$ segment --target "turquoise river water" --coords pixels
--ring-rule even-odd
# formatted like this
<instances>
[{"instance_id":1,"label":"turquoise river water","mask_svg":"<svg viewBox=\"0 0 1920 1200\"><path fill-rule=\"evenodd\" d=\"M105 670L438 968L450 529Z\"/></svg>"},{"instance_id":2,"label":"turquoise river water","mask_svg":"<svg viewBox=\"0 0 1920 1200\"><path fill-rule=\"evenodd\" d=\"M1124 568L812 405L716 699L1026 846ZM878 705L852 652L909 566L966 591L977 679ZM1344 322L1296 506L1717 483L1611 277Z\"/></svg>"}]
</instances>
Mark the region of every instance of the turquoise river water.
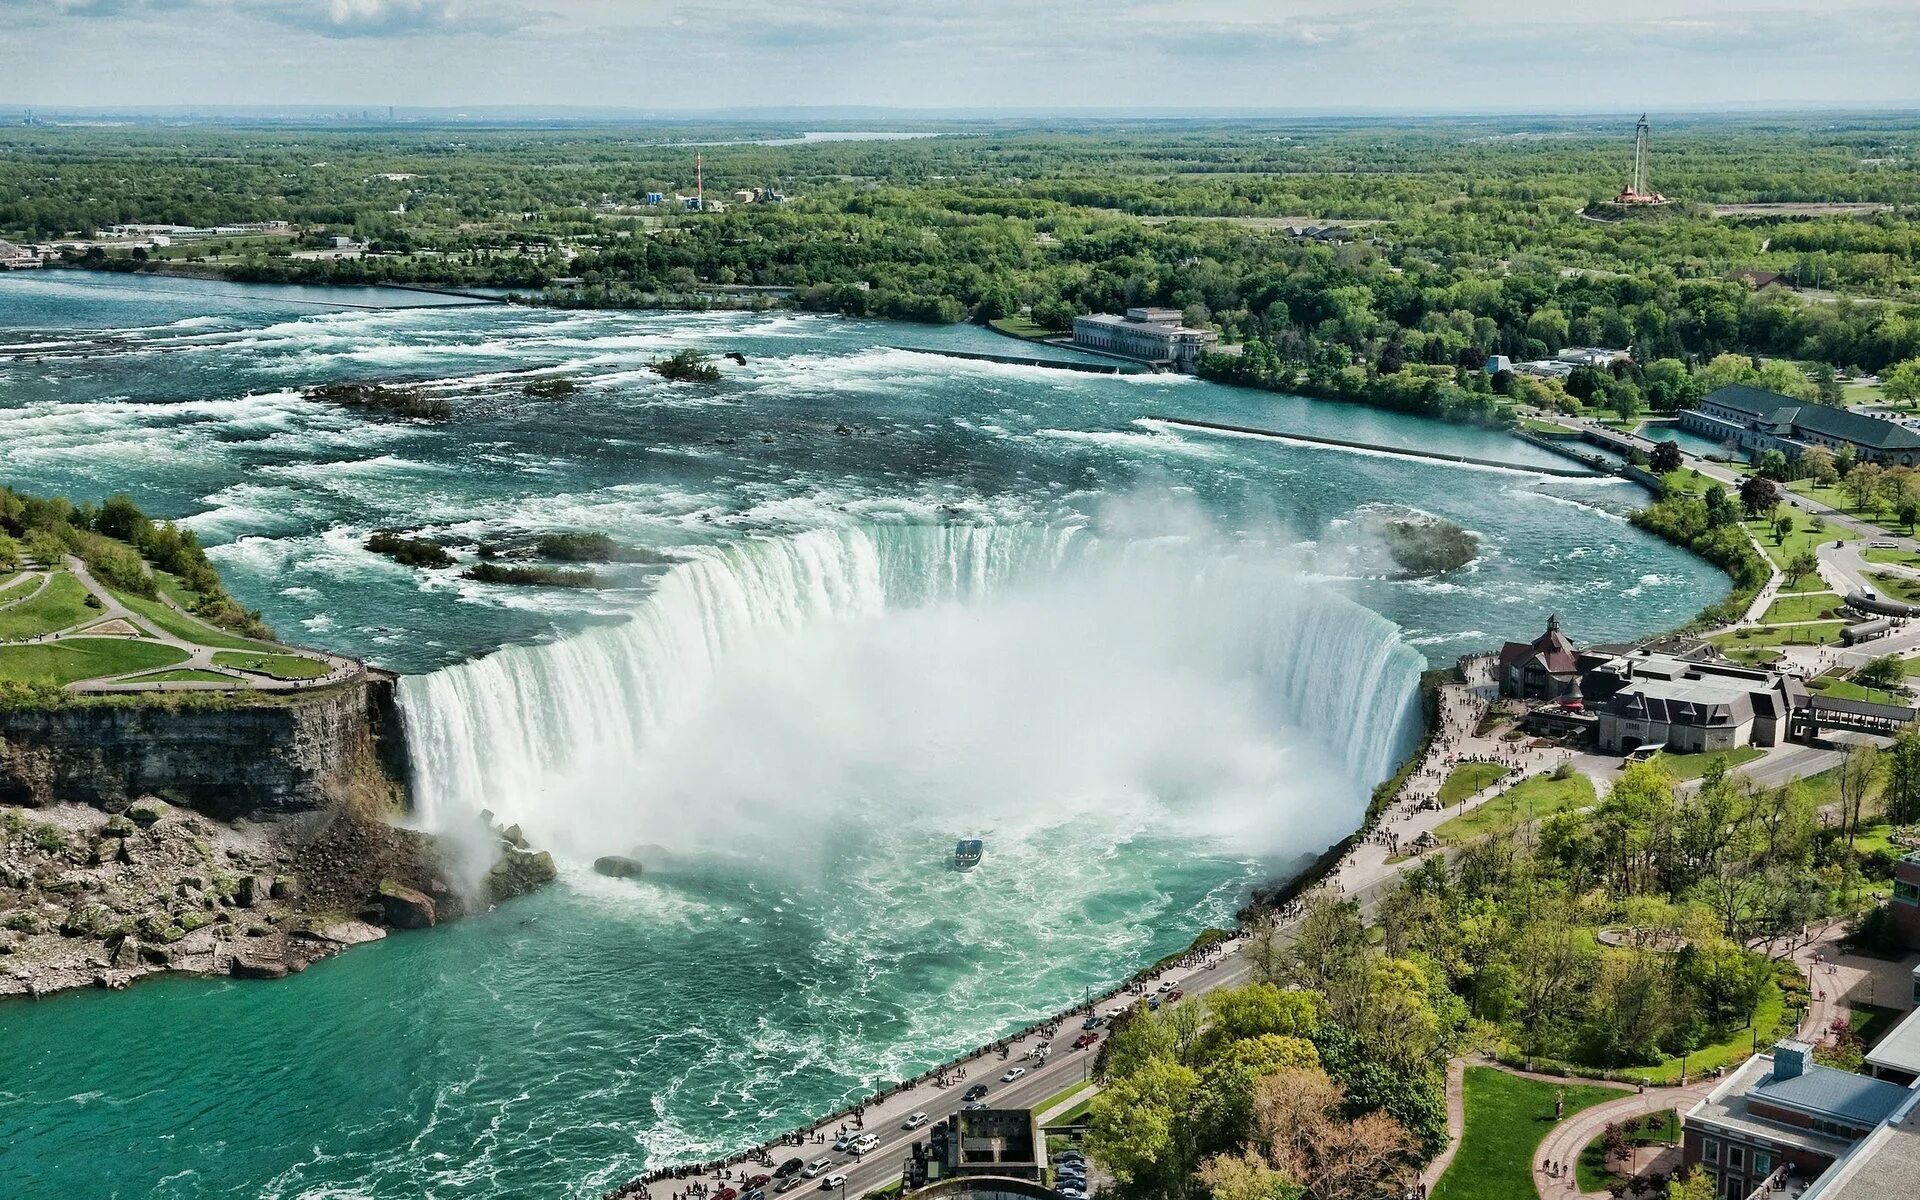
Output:
<instances>
[{"instance_id":1,"label":"turquoise river water","mask_svg":"<svg viewBox=\"0 0 1920 1200\"><path fill-rule=\"evenodd\" d=\"M400 671L418 823L433 827L483 805L519 822L564 863L558 886L484 916L366 946L276 985L184 980L0 1006L0 1195L39 1197L474 1197L591 1195L650 1166L710 1157L785 1129L1106 986L1232 914L1251 888L1346 834L1417 732L1417 672L1560 617L1578 638L1620 639L1675 624L1725 589L1718 572L1630 528L1621 515L1644 498L1620 481L1548 478L1542 452L1489 432L1171 377L1108 377L962 361L902 348L1023 351L986 330L885 325L788 314L564 313L495 306L421 307L424 297L33 272L0 279L0 481L34 491L98 498L119 490L199 531L237 594L290 639L352 653ZM499 587L400 566L361 548L378 527L441 538L470 563L480 542L519 544L560 529L606 532L637 553L591 591ZM1395 579L1384 566L1377 522L1391 508L1420 509L1479 533L1480 557L1438 579ZM402 422L302 399L302 386L342 380L416 383L451 400L449 423ZM1177 429L1150 416L1188 417L1511 461L1503 470ZM719 385L670 384L647 361L687 346L745 355ZM583 864L644 845L666 848L668 865L634 882L600 879ZM968 876L940 869L957 836L985 837L988 859ZM528 380L563 374L579 387L564 399L529 396Z\"/></svg>"}]
</instances>

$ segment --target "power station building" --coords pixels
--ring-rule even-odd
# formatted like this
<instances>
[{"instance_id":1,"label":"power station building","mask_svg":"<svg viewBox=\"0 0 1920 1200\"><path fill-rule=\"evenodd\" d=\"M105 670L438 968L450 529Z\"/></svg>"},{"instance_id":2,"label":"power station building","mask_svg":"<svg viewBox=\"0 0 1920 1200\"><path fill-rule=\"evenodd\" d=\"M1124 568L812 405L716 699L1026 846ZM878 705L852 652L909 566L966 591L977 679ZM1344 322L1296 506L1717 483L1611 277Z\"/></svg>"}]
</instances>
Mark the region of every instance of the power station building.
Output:
<instances>
[{"instance_id":1,"label":"power station building","mask_svg":"<svg viewBox=\"0 0 1920 1200\"><path fill-rule=\"evenodd\" d=\"M1072 343L1077 347L1137 360L1167 369L1188 373L1196 371L1200 355L1219 341L1214 331L1186 328L1181 310L1163 308L1130 308L1124 316L1097 314L1075 317Z\"/></svg>"}]
</instances>

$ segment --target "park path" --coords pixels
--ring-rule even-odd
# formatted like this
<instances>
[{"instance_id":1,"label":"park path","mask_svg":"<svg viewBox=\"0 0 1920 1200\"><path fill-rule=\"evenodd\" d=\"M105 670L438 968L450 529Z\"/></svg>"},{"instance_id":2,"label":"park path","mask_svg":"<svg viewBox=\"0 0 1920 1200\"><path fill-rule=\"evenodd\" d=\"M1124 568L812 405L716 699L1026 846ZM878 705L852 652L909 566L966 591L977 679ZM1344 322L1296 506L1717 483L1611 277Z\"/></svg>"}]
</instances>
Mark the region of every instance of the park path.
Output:
<instances>
[{"instance_id":1,"label":"park path","mask_svg":"<svg viewBox=\"0 0 1920 1200\"><path fill-rule=\"evenodd\" d=\"M1456 1057L1449 1061L1446 1068L1445 1095L1447 1114L1447 1143L1440 1153L1422 1169L1418 1179L1422 1196L1429 1194L1449 1168L1463 1137L1465 1116L1464 1093L1464 1072L1467 1064L1464 1059Z\"/></svg>"},{"instance_id":2,"label":"park path","mask_svg":"<svg viewBox=\"0 0 1920 1200\"><path fill-rule=\"evenodd\" d=\"M1682 1112L1706 1096L1716 1082L1709 1078L1685 1086L1652 1088L1585 1109L1560 1122L1550 1130L1535 1155L1531 1167L1536 1191L1543 1200L1567 1200L1572 1197L1608 1200L1607 1192L1585 1193L1579 1191L1575 1166L1582 1151L1612 1123L1672 1108ZM1527 1078L1564 1083L1585 1082L1532 1073L1510 1072ZM1562 1176L1548 1176L1542 1164L1549 1161L1566 1165Z\"/></svg>"}]
</instances>

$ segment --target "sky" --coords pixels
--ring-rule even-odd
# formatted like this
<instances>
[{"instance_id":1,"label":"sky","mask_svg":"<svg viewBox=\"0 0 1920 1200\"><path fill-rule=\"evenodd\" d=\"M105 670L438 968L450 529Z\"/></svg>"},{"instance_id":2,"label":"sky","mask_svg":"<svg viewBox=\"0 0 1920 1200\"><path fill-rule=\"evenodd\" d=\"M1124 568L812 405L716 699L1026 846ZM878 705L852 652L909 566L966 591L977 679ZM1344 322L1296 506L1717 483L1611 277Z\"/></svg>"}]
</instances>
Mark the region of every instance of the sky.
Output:
<instances>
[{"instance_id":1,"label":"sky","mask_svg":"<svg viewBox=\"0 0 1920 1200\"><path fill-rule=\"evenodd\" d=\"M1920 103L1920 0L1345 0L503 0L0 0L0 104L49 106L334 105L345 106L580 105L665 110L868 105L908 109L1210 108L1553 112L1885 105Z\"/></svg>"}]
</instances>

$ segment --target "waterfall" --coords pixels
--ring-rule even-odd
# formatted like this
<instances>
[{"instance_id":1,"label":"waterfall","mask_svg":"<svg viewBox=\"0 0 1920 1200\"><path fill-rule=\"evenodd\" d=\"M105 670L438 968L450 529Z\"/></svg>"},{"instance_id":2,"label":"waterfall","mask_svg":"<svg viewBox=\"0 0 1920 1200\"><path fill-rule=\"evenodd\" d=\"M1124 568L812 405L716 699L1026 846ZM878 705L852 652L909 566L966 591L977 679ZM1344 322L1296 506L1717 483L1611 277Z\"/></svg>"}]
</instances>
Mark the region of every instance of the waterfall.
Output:
<instances>
[{"instance_id":1,"label":"waterfall","mask_svg":"<svg viewBox=\"0 0 1920 1200\"><path fill-rule=\"evenodd\" d=\"M401 708L413 763L416 818L428 826L485 806L563 851L585 855L668 838L664 826L695 828L713 842L776 824L801 837L849 814L822 808L821 791L889 799L861 810L861 819L893 819L889 806L1045 805L1083 786L1186 794L1202 810L1231 793L1234 807L1287 807L1328 841L1354 827L1370 786L1389 774L1417 736L1419 658L1384 617L1301 579L1291 564L1206 539L1113 539L1073 526L865 526L753 539L709 550L668 572L630 619L543 644L521 645L401 683Z\"/></svg>"}]
</instances>

